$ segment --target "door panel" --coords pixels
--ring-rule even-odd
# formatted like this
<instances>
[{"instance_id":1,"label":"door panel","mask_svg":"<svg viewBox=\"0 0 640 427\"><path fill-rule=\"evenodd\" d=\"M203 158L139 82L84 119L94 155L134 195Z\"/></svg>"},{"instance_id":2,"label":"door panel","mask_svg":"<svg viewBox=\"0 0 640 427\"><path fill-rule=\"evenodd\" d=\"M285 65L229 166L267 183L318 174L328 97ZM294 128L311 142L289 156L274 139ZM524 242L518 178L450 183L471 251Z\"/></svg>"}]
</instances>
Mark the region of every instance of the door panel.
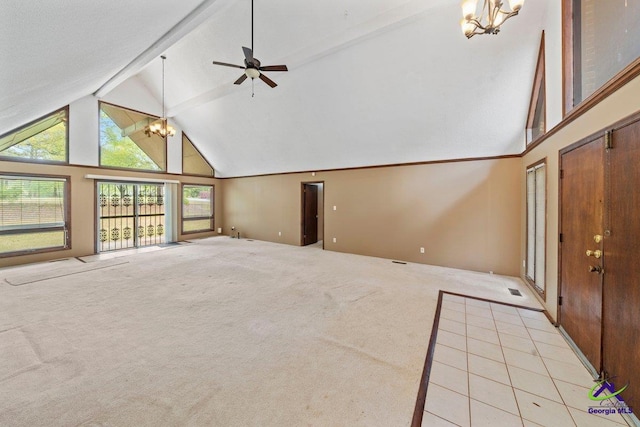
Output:
<instances>
[{"instance_id":1,"label":"door panel","mask_svg":"<svg viewBox=\"0 0 640 427\"><path fill-rule=\"evenodd\" d=\"M629 383L628 389L622 394L626 403L633 408L640 404L640 365L638 361L640 354L640 193L640 121L613 132L613 149L607 150L608 181L607 190L607 232L604 242L605 260L603 321L604 325L604 345L603 360L604 370L618 389Z\"/></svg>"},{"instance_id":2,"label":"door panel","mask_svg":"<svg viewBox=\"0 0 640 427\"><path fill-rule=\"evenodd\" d=\"M97 251L100 252L165 243L165 237L164 186L155 184L134 184L110 182L108 183L98 183L98 202L97 210L98 216Z\"/></svg>"},{"instance_id":3,"label":"door panel","mask_svg":"<svg viewBox=\"0 0 640 427\"><path fill-rule=\"evenodd\" d=\"M318 187L314 185L304 184L303 187L303 245L307 245L316 243L318 239L317 235L318 227Z\"/></svg>"},{"instance_id":4,"label":"door panel","mask_svg":"<svg viewBox=\"0 0 640 427\"><path fill-rule=\"evenodd\" d=\"M561 163L563 174L561 181L561 230L562 234L561 253L561 288L562 304L560 308L560 324L581 350L598 373L601 367L602 305L602 275L597 272L589 272L590 267L601 268L601 259L586 255L587 250L602 250L601 245L594 242L594 235L603 235L604 161L604 140L601 138L562 154Z\"/></svg>"}]
</instances>

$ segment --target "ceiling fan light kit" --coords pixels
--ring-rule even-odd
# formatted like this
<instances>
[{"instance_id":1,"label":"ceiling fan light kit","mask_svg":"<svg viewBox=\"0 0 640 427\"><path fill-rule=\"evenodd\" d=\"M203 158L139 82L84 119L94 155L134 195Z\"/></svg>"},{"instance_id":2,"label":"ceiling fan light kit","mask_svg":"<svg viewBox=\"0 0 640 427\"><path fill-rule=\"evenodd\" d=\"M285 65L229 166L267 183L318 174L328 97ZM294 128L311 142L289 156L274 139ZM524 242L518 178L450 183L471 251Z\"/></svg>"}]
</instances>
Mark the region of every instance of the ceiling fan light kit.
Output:
<instances>
[{"instance_id":1,"label":"ceiling fan light kit","mask_svg":"<svg viewBox=\"0 0 640 427\"><path fill-rule=\"evenodd\" d=\"M518 14L524 4L524 0L508 0L510 10L502 10L503 2L500 0L483 0L483 5L480 14L476 15L478 8L478 0L466 0L462 5L463 18L461 22L462 33L468 38L472 37L479 34L498 34L503 23L510 18Z\"/></svg>"},{"instance_id":2,"label":"ceiling fan light kit","mask_svg":"<svg viewBox=\"0 0 640 427\"><path fill-rule=\"evenodd\" d=\"M233 84L240 85L248 78L254 79L258 78L264 82L272 88L276 88L277 84L262 73L266 71L279 71L284 72L288 71L287 65L280 65L262 66L260 61L253 56L253 31L254 27L253 22L253 0L251 2L251 48L246 47L242 47L243 52L245 57L244 62L244 66L221 62L213 61L213 65L218 65L242 69L244 70L244 74L239 77Z\"/></svg>"}]
</instances>

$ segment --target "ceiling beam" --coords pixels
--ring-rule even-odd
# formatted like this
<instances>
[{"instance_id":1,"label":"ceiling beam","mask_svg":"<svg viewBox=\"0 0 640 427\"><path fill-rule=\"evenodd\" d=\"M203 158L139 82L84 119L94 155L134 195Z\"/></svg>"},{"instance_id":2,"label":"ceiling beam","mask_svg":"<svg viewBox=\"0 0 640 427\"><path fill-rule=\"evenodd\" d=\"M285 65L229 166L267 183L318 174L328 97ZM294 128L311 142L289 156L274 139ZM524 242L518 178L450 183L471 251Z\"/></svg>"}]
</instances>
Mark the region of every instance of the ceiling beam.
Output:
<instances>
[{"instance_id":1,"label":"ceiling beam","mask_svg":"<svg viewBox=\"0 0 640 427\"><path fill-rule=\"evenodd\" d=\"M287 64L291 71L360 42L369 39L418 19L426 12L440 6L450 4L450 0L413 0L349 29L336 34L330 35L283 58L275 59L273 63ZM172 107L168 107L167 116L173 117L194 108L233 93L235 86L229 82L197 95ZM286 78L286 74L278 75L279 79Z\"/></svg>"},{"instance_id":2,"label":"ceiling beam","mask_svg":"<svg viewBox=\"0 0 640 427\"><path fill-rule=\"evenodd\" d=\"M110 78L99 88L92 94L100 99L124 81L136 74L154 59L160 55L166 50L212 16L225 10L233 4L234 0L204 0L193 10L166 33L114 75Z\"/></svg>"}]
</instances>

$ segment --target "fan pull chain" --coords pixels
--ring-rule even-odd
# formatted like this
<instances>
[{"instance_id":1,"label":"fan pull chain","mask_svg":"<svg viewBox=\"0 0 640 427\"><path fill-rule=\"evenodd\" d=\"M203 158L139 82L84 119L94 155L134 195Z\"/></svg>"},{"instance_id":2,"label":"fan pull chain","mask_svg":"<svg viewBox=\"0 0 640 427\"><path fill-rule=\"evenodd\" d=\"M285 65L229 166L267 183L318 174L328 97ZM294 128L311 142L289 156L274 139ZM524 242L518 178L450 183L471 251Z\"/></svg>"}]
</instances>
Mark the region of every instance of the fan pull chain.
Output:
<instances>
[{"instance_id":1,"label":"fan pull chain","mask_svg":"<svg viewBox=\"0 0 640 427\"><path fill-rule=\"evenodd\" d=\"M251 79L252 83L252 99L255 96L254 89L255 86L254 85L255 79L253 78Z\"/></svg>"}]
</instances>

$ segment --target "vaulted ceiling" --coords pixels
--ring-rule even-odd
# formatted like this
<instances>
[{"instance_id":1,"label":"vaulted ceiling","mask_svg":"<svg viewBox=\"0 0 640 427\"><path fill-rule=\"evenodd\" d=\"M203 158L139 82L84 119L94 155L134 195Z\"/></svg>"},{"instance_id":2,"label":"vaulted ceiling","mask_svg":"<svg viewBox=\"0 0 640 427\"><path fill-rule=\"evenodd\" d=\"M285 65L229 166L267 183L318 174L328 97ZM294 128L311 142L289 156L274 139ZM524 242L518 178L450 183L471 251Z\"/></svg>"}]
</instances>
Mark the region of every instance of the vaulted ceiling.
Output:
<instances>
[{"instance_id":1,"label":"vaulted ceiling","mask_svg":"<svg viewBox=\"0 0 640 427\"><path fill-rule=\"evenodd\" d=\"M253 98L251 81L233 86L242 70L211 65L212 60L242 64L242 46L251 46L251 0L143 0L133 1L117 0L24 2L5 0L0 20L0 52L3 64L0 70L0 134L89 94L106 95L127 79L138 79L159 101L161 97L161 54L166 54L166 103L169 116L180 125L216 169L218 176L235 176L512 154L521 152L524 146L524 128L547 1L526 1L520 15L505 23L500 35L465 38L459 28L460 0L325 0L317 2L286 0L255 0L255 56L265 64L288 64L289 73L266 73L280 85L273 89L256 79Z\"/></svg>"}]
</instances>

